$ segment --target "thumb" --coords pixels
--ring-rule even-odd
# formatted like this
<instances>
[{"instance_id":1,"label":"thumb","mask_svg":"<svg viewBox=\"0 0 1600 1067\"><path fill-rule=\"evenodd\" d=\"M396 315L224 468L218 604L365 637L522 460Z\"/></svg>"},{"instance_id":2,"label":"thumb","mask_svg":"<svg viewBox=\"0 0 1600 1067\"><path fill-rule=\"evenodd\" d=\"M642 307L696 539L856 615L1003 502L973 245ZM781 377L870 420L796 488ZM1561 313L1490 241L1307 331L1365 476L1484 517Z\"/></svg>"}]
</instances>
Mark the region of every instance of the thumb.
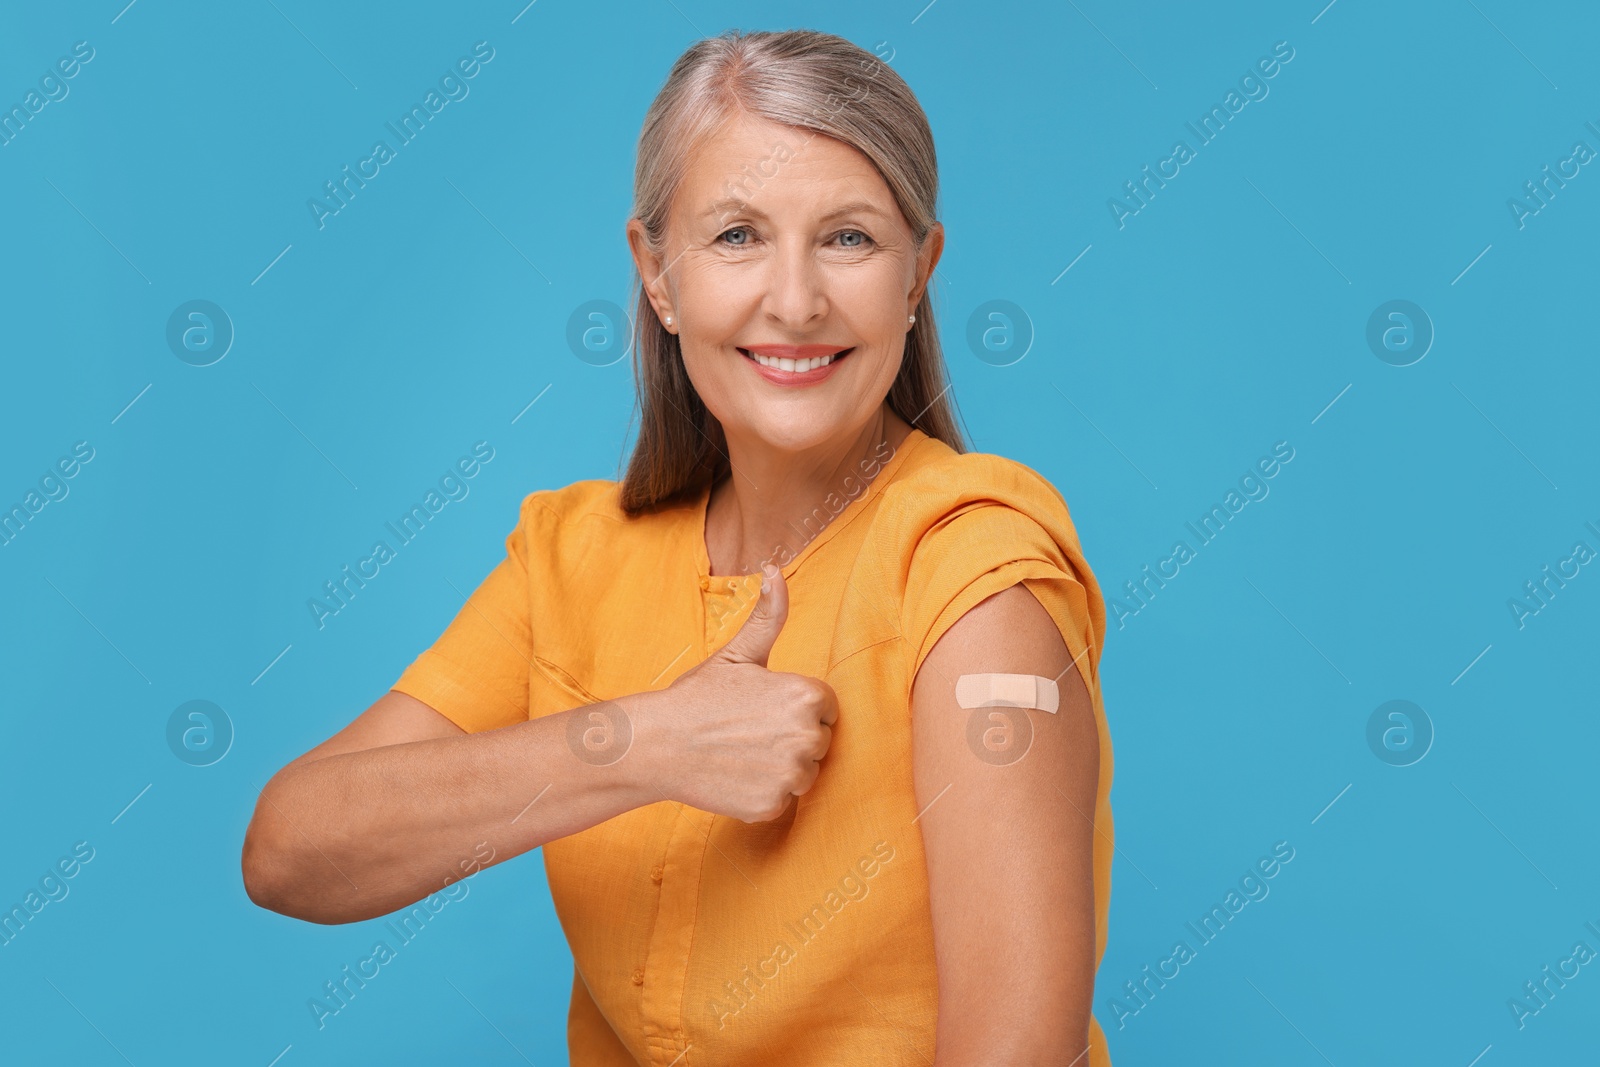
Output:
<instances>
[{"instance_id":1,"label":"thumb","mask_svg":"<svg viewBox=\"0 0 1600 1067\"><path fill-rule=\"evenodd\" d=\"M751 613L739 630L718 654L725 662L750 663L766 667L769 655L787 618L788 602L786 585L780 570L769 562L762 565L762 592Z\"/></svg>"}]
</instances>

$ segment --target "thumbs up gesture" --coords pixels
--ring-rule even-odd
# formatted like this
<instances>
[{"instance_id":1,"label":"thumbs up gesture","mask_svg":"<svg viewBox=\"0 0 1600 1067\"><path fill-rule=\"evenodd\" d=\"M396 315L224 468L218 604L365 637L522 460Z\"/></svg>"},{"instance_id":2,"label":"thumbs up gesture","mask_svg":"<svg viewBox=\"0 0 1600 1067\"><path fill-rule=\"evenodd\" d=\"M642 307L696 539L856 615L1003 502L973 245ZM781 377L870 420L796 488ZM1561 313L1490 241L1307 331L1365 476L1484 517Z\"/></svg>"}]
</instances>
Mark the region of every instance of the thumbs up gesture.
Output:
<instances>
[{"instance_id":1,"label":"thumbs up gesture","mask_svg":"<svg viewBox=\"0 0 1600 1067\"><path fill-rule=\"evenodd\" d=\"M741 629L721 648L639 708L635 751L647 751L657 785L673 800L749 823L773 820L785 811L792 796L803 795L812 787L831 740L831 726L837 719L837 696L826 682L802 675L768 670L767 660L788 616L787 587L779 569L764 564L761 595Z\"/></svg>"}]
</instances>

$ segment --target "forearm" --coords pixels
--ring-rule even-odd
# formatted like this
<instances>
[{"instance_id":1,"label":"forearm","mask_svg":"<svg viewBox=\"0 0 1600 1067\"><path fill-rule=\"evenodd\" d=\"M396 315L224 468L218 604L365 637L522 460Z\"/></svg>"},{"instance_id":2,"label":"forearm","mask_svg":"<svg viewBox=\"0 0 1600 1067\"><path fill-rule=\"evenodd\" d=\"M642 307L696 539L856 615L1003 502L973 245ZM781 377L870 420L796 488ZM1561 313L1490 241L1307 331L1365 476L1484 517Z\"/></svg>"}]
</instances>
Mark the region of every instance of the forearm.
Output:
<instances>
[{"instance_id":1,"label":"forearm","mask_svg":"<svg viewBox=\"0 0 1600 1067\"><path fill-rule=\"evenodd\" d=\"M570 719L593 710L584 706L494 731L384 746L331 756L284 769L263 788L244 845L246 886L256 902L275 911L317 923L353 922L385 914L441 889L448 882L664 797L654 789L649 754L636 747L606 766L579 758L568 744ZM616 700L634 719L655 694L642 694Z\"/></svg>"}]
</instances>

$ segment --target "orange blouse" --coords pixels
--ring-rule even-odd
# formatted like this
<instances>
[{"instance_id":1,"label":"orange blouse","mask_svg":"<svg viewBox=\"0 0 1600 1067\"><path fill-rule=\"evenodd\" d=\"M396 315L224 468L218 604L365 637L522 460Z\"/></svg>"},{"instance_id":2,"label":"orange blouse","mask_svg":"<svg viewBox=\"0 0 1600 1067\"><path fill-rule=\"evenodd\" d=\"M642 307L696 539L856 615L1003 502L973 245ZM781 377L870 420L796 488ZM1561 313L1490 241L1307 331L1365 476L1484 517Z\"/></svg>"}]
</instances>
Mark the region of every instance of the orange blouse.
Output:
<instances>
[{"instance_id":1,"label":"orange blouse","mask_svg":"<svg viewBox=\"0 0 1600 1067\"><path fill-rule=\"evenodd\" d=\"M1097 967L1105 949L1112 858L1111 749L1097 678L1105 609L1060 493L1033 469L999 456L956 451L915 429L895 451L886 443L794 530L803 549L774 556L789 586L790 614L769 658L769 669L823 678L837 692L839 716L816 783L776 821L752 825L673 802L652 803L543 846L551 894L576 964L568 1022L571 1063L582 1067L752 1065L797 1067L931 1063L938 993L927 874L913 788L910 692L917 671L939 637L973 605L1021 581L1050 613L1090 690L1099 732L1100 758L1093 844ZM758 595L760 575L711 576L703 532L709 489L696 500L630 520L619 509L613 481L591 480L527 495L501 561L437 640L393 684L474 733L666 685L720 648L743 625ZM1109 1065L1102 1029L1091 1020L1090 1067Z\"/></svg>"}]
</instances>

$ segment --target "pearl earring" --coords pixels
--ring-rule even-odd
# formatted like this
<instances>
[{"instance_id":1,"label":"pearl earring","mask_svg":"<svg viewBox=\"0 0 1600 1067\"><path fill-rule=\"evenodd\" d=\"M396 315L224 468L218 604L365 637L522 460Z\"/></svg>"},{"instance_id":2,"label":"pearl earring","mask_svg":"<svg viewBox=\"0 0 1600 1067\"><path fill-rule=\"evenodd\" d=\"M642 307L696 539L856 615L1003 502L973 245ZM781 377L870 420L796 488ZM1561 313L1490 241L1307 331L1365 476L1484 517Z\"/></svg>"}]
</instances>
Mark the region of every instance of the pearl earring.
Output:
<instances>
[{"instance_id":1,"label":"pearl earring","mask_svg":"<svg viewBox=\"0 0 1600 1067\"><path fill-rule=\"evenodd\" d=\"M915 324L916 318L914 314L908 316L908 324Z\"/></svg>"},{"instance_id":2,"label":"pearl earring","mask_svg":"<svg viewBox=\"0 0 1600 1067\"><path fill-rule=\"evenodd\" d=\"M673 322L673 317L669 314L663 317L664 325L670 327Z\"/></svg>"}]
</instances>

